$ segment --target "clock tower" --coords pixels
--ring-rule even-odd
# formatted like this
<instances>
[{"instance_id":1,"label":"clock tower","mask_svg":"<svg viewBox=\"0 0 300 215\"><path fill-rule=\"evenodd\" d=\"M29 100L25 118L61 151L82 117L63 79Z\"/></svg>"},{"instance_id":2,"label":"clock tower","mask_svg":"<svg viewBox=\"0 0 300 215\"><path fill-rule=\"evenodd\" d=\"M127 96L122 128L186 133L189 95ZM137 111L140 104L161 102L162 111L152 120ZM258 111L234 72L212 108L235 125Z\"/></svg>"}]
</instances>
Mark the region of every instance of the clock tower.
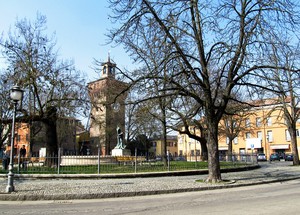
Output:
<instances>
[{"instance_id":1,"label":"clock tower","mask_svg":"<svg viewBox=\"0 0 300 215\"><path fill-rule=\"evenodd\" d=\"M101 64L101 78L92 82L88 83L88 87L91 103L90 126L91 149L94 153L97 147L100 147L101 155L110 155L112 150L117 144L117 128L121 129L124 133L125 127L125 100L127 96L127 92L125 91L127 87L126 83L118 80L115 78L116 64L111 62L108 56L108 61Z\"/></svg>"}]
</instances>

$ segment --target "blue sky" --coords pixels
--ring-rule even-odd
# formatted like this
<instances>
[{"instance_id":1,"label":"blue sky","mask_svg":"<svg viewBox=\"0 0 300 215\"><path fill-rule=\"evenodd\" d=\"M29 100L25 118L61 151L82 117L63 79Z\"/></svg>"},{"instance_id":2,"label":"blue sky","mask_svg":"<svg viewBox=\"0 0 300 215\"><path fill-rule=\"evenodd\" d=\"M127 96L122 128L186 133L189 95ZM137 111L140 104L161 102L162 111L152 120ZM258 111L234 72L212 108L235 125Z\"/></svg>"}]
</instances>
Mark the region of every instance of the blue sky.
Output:
<instances>
[{"instance_id":1,"label":"blue sky","mask_svg":"<svg viewBox=\"0 0 300 215\"><path fill-rule=\"evenodd\" d=\"M88 74L88 80L92 81L99 78L97 74L90 68L93 66L93 58L102 61L106 61L108 56L109 51L112 60L116 62L119 68L134 68L131 64L131 60L125 52L122 47L112 47L112 45L104 45L107 41L106 35L108 29L112 27L108 18L109 10L107 0L0 0L0 34L6 35L9 30L10 26L13 27L17 19L21 19L26 18L35 21L37 12L47 17L47 32L48 36L55 32L59 54L61 59L74 59L76 68ZM0 70L4 67L0 60Z\"/></svg>"}]
</instances>

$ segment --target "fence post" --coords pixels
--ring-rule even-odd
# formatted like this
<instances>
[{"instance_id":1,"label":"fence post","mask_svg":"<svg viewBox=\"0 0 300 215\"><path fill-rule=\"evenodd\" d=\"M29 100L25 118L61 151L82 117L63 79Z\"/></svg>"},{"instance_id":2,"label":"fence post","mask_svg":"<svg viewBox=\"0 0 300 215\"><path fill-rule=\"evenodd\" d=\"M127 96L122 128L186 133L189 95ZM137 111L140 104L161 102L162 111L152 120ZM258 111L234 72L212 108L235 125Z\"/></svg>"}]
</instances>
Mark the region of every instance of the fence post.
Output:
<instances>
[{"instance_id":1,"label":"fence post","mask_svg":"<svg viewBox=\"0 0 300 215\"><path fill-rule=\"evenodd\" d=\"M20 172L20 163L21 159L20 156L20 152L18 155L18 175Z\"/></svg>"},{"instance_id":2,"label":"fence post","mask_svg":"<svg viewBox=\"0 0 300 215\"><path fill-rule=\"evenodd\" d=\"M60 167L61 157L61 153L60 155L61 151L61 149L59 146L58 151L58 165L57 163L58 167L58 174L60 174Z\"/></svg>"},{"instance_id":3,"label":"fence post","mask_svg":"<svg viewBox=\"0 0 300 215\"><path fill-rule=\"evenodd\" d=\"M98 145L98 174L100 174L100 148Z\"/></svg>"},{"instance_id":4,"label":"fence post","mask_svg":"<svg viewBox=\"0 0 300 215\"><path fill-rule=\"evenodd\" d=\"M167 159L168 163L167 161L168 167L168 171L170 171L170 154L168 149L167 152Z\"/></svg>"},{"instance_id":5,"label":"fence post","mask_svg":"<svg viewBox=\"0 0 300 215\"><path fill-rule=\"evenodd\" d=\"M135 146L135 173L137 173L137 148Z\"/></svg>"}]
</instances>

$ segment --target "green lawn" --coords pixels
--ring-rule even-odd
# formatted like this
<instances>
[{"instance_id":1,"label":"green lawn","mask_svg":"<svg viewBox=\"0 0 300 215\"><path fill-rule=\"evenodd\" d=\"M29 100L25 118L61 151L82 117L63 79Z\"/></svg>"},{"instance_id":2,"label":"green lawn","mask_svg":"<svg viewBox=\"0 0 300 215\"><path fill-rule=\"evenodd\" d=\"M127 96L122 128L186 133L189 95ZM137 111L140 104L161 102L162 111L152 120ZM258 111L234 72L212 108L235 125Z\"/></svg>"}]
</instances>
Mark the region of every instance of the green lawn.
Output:
<instances>
[{"instance_id":1,"label":"green lawn","mask_svg":"<svg viewBox=\"0 0 300 215\"><path fill-rule=\"evenodd\" d=\"M162 162L148 162L140 164L140 163L135 167L134 163L129 163L109 164L101 163L100 168L100 174L110 174L131 173L152 172L175 171L190 170L194 170L207 169L207 162L197 162L175 161L170 161L170 167L164 166ZM98 165L93 165L71 166L62 166L58 169L57 167L37 166L31 165L29 164L26 169L18 168L14 167L14 173L31 174L57 174L58 172L61 174L98 174ZM249 165L245 163L230 162L220 162L221 169ZM0 173L6 173L8 172L0 168Z\"/></svg>"}]
</instances>

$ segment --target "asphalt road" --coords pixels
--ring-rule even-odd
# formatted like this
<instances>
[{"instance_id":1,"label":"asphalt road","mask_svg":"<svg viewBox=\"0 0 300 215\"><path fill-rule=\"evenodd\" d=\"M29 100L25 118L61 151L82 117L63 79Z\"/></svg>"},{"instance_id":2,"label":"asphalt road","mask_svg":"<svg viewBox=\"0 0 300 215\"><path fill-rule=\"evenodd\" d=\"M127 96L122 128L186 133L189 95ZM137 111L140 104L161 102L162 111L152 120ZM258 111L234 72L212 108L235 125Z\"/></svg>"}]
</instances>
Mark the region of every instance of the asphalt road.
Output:
<instances>
[{"instance_id":1,"label":"asphalt road","mask_svg":"<svg viewBox=\"0 0 300 215\"><path fill-rule=\"evenodd\" d=\"M294 180L285 182L235 188L205 191L183 193L169 194L150 196L129 197L109 199L89 200L52 201L22 202L0 202L0 214L57 214L70 214L74 215L81 214L107 214L111 215L128 214L140 214L147 215L149 214L162 215L170 214L175 215L214 214L231 215L249 215L253 214L258 215L262 214L266 215L270 214L274 215L281 214L299 214L300 206L300 180Z\"/></svg>"}]
</instances>

